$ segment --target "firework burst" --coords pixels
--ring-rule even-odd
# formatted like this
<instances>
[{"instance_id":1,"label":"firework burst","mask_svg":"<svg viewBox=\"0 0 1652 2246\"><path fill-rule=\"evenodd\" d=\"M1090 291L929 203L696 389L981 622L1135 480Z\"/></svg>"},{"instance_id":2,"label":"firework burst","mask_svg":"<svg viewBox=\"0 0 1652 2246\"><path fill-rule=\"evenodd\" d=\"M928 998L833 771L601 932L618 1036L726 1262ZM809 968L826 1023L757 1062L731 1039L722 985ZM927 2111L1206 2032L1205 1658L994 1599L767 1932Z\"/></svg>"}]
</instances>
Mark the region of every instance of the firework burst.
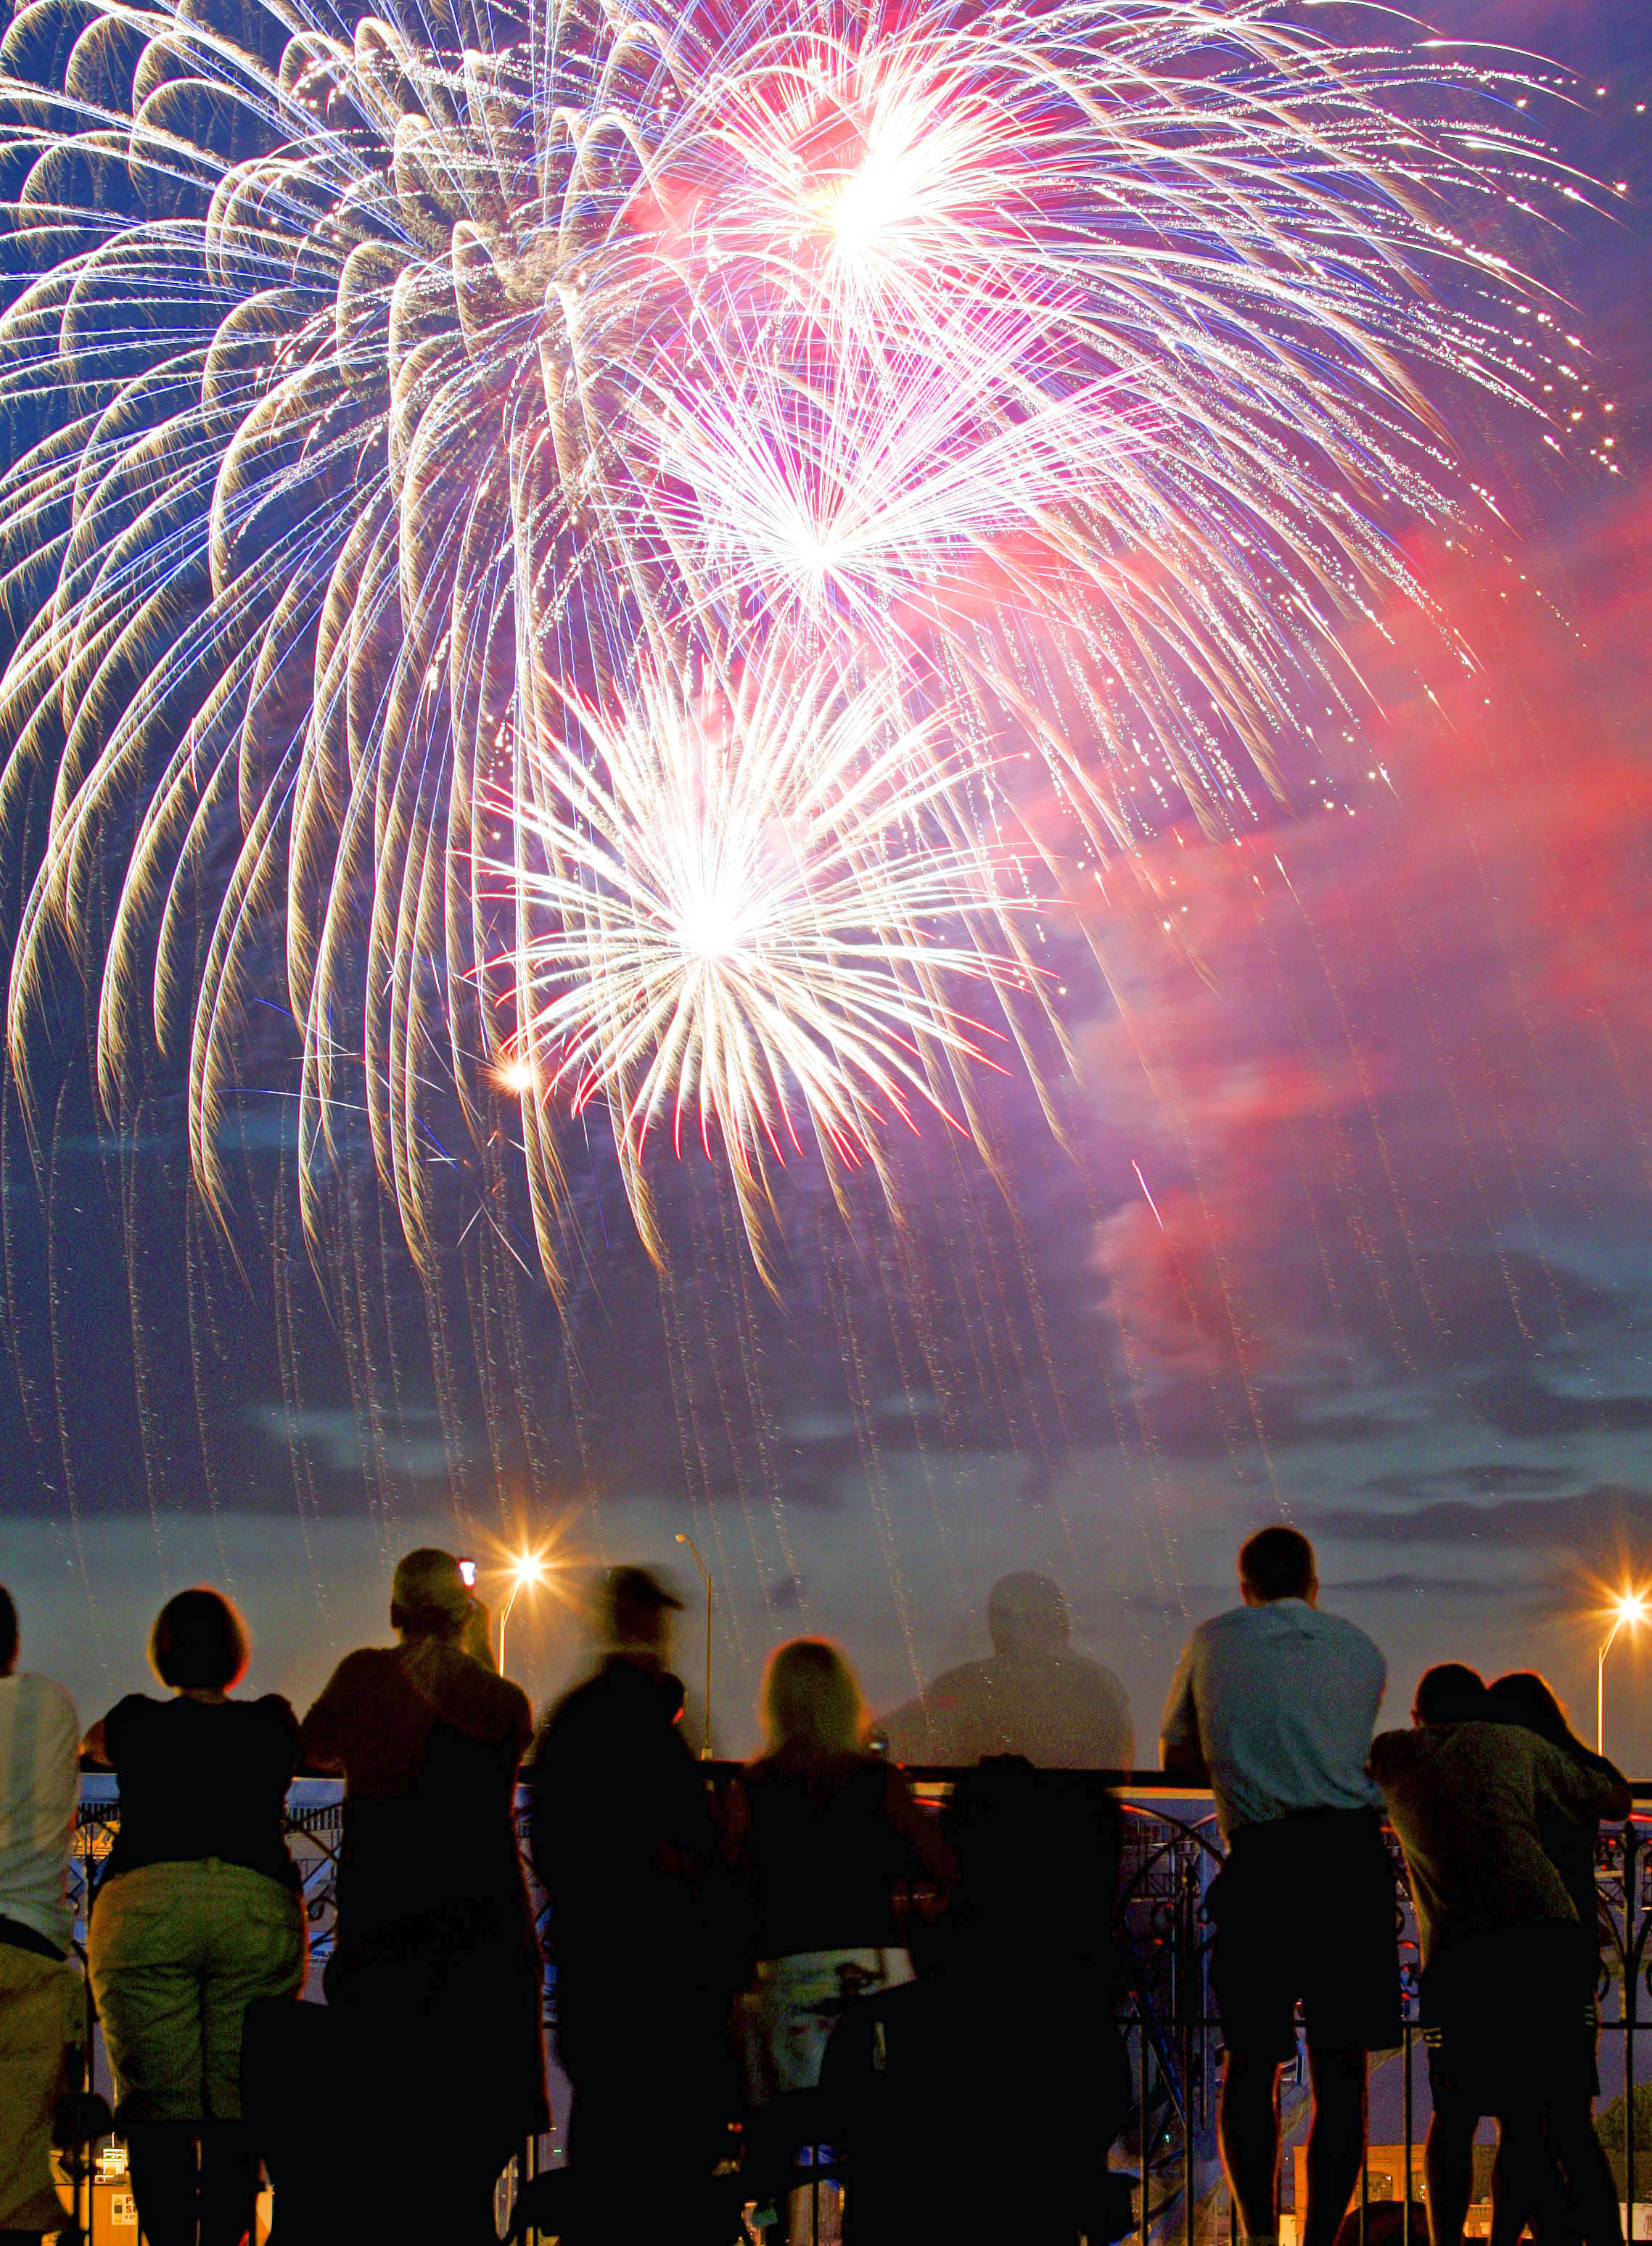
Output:
<instances>
[{"instance_id":1,"label":"firework burst","mask_svg":"<svg viewBox=\"0 0 1652 2246\"><path fill-rule=\"evenodd\" d=\"M642 674L621 721L573 704L562 730L543 732L531 756L532 801L508 806L518 852L510 871L520 975L514 1060L530 1065L522 1088L541 1101L569 1086L576 1108L601 1096L614 1116L631 1198L656 1248L643 1159L648 1133L669 1115L675 1144L687 1116L706 1146L728 1149L759 1263L765 1262L765 1170L800 1142L795 1102L833 1168L880 1156L882 1128L924 1106L945 1116L948 1064L982 1062L982 1031L952 995L960 983L1024 983L1024 961L995 955L976 931L1002 927L1018 902L958 802L962 767L935 754L946 713L907 723L885 679L846 693L834 669L819 663L806 676L774 653L728 696Z\"/></svg>"},{"instance_id":2,"label":"firework burst","mask_svg":"<svg viewBox=\"0 0 1652 2246\"><path fill-rule=\"evenodd\" d=\"M1214 823L1244 821L1309 686L1347 693L1338 629L1412 583L1391 531L1462 500L1431 386L1446 379L1526 404L1537 378L1499 325L1517 282L1477 220L1560 176L1499 105L1504 80L1436 51L1335 50L1269 6L1103 0L1057 8L765 10L552 4L361 19L245 0L43 0L16 16L0 52L17 289L0 329L9 467L0 481L0 554L12 647L0 692L7 760L0 821L17 895L9 1035L26 1086L37 1002L65 946L94 990L99 1083L118 1118L156 1054L187 1065L196 1173L222 1199L221 1116L253 1064L248 1009L262 997L290 1010L304 1206L314 1223L341 1106L363 1101L411 1246L427 1262L447 1238L436 1108L487 1136L504 1087L520 1091L546 1268L556 1267L557 1116L602 1099L647 1237L649 1124L690 1113L753 1199L794 1124L840 1161L921 1104L964 1116L985 1033L956 1010L960 974L999 1006L1045 1002L996 865L1003 739L1030 744L1091 848L1129 848L1171 790Z\"/></svg>"}]
</instances>

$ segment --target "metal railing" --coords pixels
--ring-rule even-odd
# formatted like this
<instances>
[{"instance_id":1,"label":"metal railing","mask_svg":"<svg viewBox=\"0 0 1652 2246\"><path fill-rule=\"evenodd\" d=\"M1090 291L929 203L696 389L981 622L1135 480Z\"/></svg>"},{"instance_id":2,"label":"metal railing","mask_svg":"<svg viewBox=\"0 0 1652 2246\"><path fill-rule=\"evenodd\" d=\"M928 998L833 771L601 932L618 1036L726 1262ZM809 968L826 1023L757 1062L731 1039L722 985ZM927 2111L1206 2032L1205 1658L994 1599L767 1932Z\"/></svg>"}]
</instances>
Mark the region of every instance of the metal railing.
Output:
<instances>
[{"instance_id":1,"label":"metal railing","mask_svg":"<svg viewBox=\"0 0 1652 2246\"><path fill-rule=\"evenodd\" d=\"M1112 1909L1120 1966L1115 2007L1132 2065L1132 2115L1112 2158L1135 2177L1138 2246L1222 2246L1238 2235L1220 2175L1214 2131L1220 2043L1208 1981L1212 1935L1205 1899L1223 1854L1207 1792L1153 1773L1107 1773L1123 1810L1120 1878ZM1600 1982L1602 2097L1623 2093L1624 2127L1620 2187L1633 2240L1639 2198L1634 2089L1642 2079L1641 2040L1652 2024L1652 1783L1637 1781L1630 1819L1602 1829L1595 1868L1602 1960ZM1372 2143L1391 2125L1402 2161L1397 2194L1378 2175L1379 2195L1399 2197L1398 2246L1425 2246L1413 2233L1413 2178L1428 2120L1426 2066L1419 2064L1417 1936L1401 1854L1390 1834L1404 2045L1373 2071ZM288 1800L287 1827L309 1923L312 1993L331 1949L343 1802L337 1780L298 1780ZM78 1947L84 1956L86 1912L119 1824L118 1793L112 1779L85 1780L70 1877ZM1307 2119L1301 2053L1294 2086L1288 2069L1283 2141ZM501 2194L558 2155L553 2141L527 2145ZM911 1773L921 1797L938 1806L956 1773L935 1768ZM1361 2245L1375 2203L1369 2154L1355 2201ZM547 2036L554 2031L554 1972L547 1968L545 2020ZM735 1766L705 1765L706 1782L716 1791L733 1775ZM97 2038L88 1992L85 2045L97 2069ZM519 1827L525 1835L529 1794L519 1793Z\"/></svg>"}]
</instances>

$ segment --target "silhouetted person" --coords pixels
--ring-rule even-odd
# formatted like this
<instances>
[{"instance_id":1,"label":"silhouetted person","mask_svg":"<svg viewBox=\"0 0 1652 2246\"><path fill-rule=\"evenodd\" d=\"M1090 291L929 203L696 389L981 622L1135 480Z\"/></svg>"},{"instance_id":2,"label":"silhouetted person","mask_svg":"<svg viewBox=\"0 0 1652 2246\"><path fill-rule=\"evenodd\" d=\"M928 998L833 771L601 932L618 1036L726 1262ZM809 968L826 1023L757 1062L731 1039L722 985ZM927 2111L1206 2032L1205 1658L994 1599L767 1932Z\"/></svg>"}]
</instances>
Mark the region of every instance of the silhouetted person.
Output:
<instances>
[{"instance_id":1,"label":"silhouetted person","mask_svg":"<svg viewBox=\"0 0 1652 2246\"><path fill-rule=\"evenodd\" d=\"M431 2237L447 2246L477 2246L496 2236L492 2194L507 2160L546 2120L542 2027L542 1965L517 1842L513 1807L518 1766L532 1730L527 1697L493 1668L485 1611L471 1594L452 1555L425 1548L406 1555L395 1570L390 1613L398 1645L356 1650L342 1662L302 1727L306 1761L343 1773L345 1793L335 1949L323 1983L343 2045L346 2111L334 2120L347 2135L337 2188L365 2227L352 2235Z\"/></svg>"},{"instance_id":2,"label":"silhouetted person","mask_svg":"<svg viewBox=\"0 0 1652 2246\"><path fill-rule=\"evenodd\" d=\"M597 1605L603 1653L596 1672L558 1701L544 1721L534 1750L533 1854L550 1904L550 1940L556 1969L557 2052L574 2091L568 2149L588 2235L615 2242L696 2239L704 2229L710 2177L738 2103L727 2034L727 2009L738 1977L716 1834L704 1777L680 1734L684 1688L669 1669L671 1619L681 1602L648 1569L621 1566L603 1579Z\"/></svg>"},{"instance_id":3,"label":"silhouetted person","mask_svg":"<svg viewBox=\"0 0 1652 2246\"><path fill-rule=\"evenodd\" d=\"M1136 1746L1127 1695L1113 1671L1071 1649L1069 1610L1058 1585L1043 1575L1019 1572L998 1580L989 1596L988 1619L994 1650L989 1657L964 1664L937 1677L922 1698L894 1711L879 1725L897 1760L969 1766L988 1756L1018 1754L1039 1767L1120 1770L1132 1768Z\"/></svg>"},{"instance_id":4,"label":"silhouetted person","mask_svg":"<svg viewBox=\"0 0 1652 2246\"><path fill-rule=\"evenodd\" d=\"M1577 1969L1581 1998L1574 2091L1582 2111L1574 2115L1566 2134L1581 2172L1574 2175L1560 2161L1568 2214L1590 2246L1621 2237L1615 2182L1594 2126L1593 2103L1600 2090L1597 2065L1600 1919L1595 1871L1601 1820L1580 1821L1547 1811L1540 1815L1538 1830L1544 1850L1560 1874L1578 1918ZM1532 1671L1503 1675L1488 1688L1486 1712L1493 1722L1515 1724L1546 1740L1581 1766L1621 1786L1628 1785L1614 1765L1586 1745L1572 1730L1566 1710L1543 1677ZM1493 2246L1513 2246L1532 2215L1544 2212L1529 2189L1522 2195L1500 2149L1493 2177ZM1546 2141L1559 2161L1559 2148L1547 2132Z\"/></svg>"},{"instance_id":5,"label":"silhouetted person","mask_svg":"<svg viewBox=\"0 0 1652 2246\"><path fill-rule=\"evenodd\" d=\"M1313 1546L1294 1528L1278 1525L1252 1535L1238 1555L1242 1605L1199 1626L1182 1655L1162 1722L1161 1753L1165 1769L1211 1786L1229 1855L1207 1897L1216 1931L1211 1976L1226 2053L1218 2123L1223 2164L1248 2240L1275 2237L1278 2154L1277 2071L1296 2057L1295 2004L1302 2005L1315 2112L1309 2144L1305 2246L1331 2246L1357 2180L1364 2147L1368 2054L1401 2042L1394 1875L1381 1834L1380 1797L1365 1768L1387 1671L1380 1650L1349 1621L1320 1612Z\"/></svg>"},{"instance_id":6,"label":"silhouetted person","mask_svg":"<svg viewBox=\"0 0 1652 2246\"><path fill-rule=\"evenodd\" d=\"M1591 2048L1585 2052L1586 2002L1578 1964L1582 1933L1566 1882L1542 1844L1543 1821L1556 1816L1585 1827L1629 1808L1628 1787L1611 1770L1589 1766L1522 1727L1492 1721L1489 1695L1475 1671L1453 1663L1429 1671L1417 1684L1411 1731L1383 1732L1373 1744L1370 1762L1406 1855L1418 1923L1423 1969L1419 1998L1434 2107L1425 2153L1431 2246L1459 2246L1472 2188L1472 2141L1481 2116L1497 2116L1507 2192L1541 2197L1545 2178L1544 2137L1573 2179L1589 2176Z\"/></svg>"},{"instance_id":7,"label":"silhouetted person","mask_svg":"<svg viewBox=\"0 0 1652 2246\"><path fill-rule=\"evenodd\" d=\"M1118 1856L1118 1812L1105 1789L1086 1774L1037 1773L1023 1758L990 1759L959 1780L941 1823L955 1864L949 1906L934 1930L913 1930L921 1977L850 2008L829 2047L820 2079L835 2127L840 2114L849 2151L855 2236L865 2246L945 2238L954 2246L1075 2246L1081 2236L1097 2246L1132 2229L1129 2188L1109 2180L1108 2147L1129 2113L1131 2074L1113 2014L1112 1909Z\"/></svg>"},{"instance_id":8,"label":"silhouetted person","mask_svg":"<svg viewBox=\"0 0 1652 2246\"><path fill-rule=\"evenodd\" d=\"M767 1748L751 1766L730 1807L751 1893L757 1960L754 1984L742 2003L747 2106L758 2110L778 2100L775 2120L783 2137L786 2099L816 2088L826 2042L848 2004L914 1977L905 1926L897 1916L897 1894L925 1882L944 1888L953 1866L935 1822L920 1810L901 1773L867 1751L869 1719L853 1672L840 1650L827 1641L805 1638L776 1648L765 1670L761 1705Z\"/></svg>"},{"instance_id":9,"label":"silhouetted person","mask_svg":"<svg viewBox=\"0 0 1652 2246\"><path fill-rule=\"evenodd\" d=\"M230 1699L248 1664L248 1638L236 1610L215 1590L197 1587L167 1601L151 1633L150 1664L174 1697L164 1703L137 1693L122 1699L87 1733L87 1753L113 1768L119 1783L119 1826L91 1910L87 1966L119 2093L115 2115L129 2141L132 2180L141 2229L156 2246L237 2246L254 2223L260 2152L242 2118L241 2069L244 2015L257 1999L296 1997L305 1970L306 1923L282 1823L285 1798L298 1759L296 1716L285 1698Z\"/></svg>"},{"instance_id":10,"label":"silhouetted person","mask_svg":"<svg viewBox=\"0 0 1652 2246\"><path fill-rule=\"evenodd\" d=\"M44 2234L65 2228L64 2210L52 2183L50 2149L53 2109L65 2078L65 2051L81 2038L81 1982L70 1963L73 1923L66 1895L67 1862L78 1800L78 1721L72 1700L61 1686L40 1676L17 1672L18 1626L10 1594L0 1587L0 2246L37 2246Z\"/></svg>"}]
</instances>

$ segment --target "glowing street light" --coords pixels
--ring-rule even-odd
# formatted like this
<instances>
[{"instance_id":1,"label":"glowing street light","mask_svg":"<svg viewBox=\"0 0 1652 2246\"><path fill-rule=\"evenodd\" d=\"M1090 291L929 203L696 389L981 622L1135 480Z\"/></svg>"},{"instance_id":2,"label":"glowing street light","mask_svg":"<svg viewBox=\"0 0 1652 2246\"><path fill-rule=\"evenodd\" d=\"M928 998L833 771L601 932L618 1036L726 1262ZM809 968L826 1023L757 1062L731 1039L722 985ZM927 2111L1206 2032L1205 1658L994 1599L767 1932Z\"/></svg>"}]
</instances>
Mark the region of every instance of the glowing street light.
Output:
<instances>
[{"instance_id":1,"label":"glowing street light","mask_svg":"<svg viewBox=\"0 0 1652 2246\"><path fill-rule=\"evenodd\" d=\"M506 1629L516 1599L524 1587L542 1581L546 1571L544 1562L537 1554L523 1554L516 1556L511 1565L512 1588L501 1616L499 1657L500 1676L506 1675L505 1664Z\"/></svg>"},{"instance_id":2,"label":"glowing street light","mask_svg":"<svg viewBox=\"0 0 1652 2246\"><path fill-rule=\"evenodd\" d=\"M1597 1667L1597 1753L1603 1753L1603 1710L1604 1670L1607 1656L1620 1630L1626 1623L1633 1627L1646 1619L1648 1611L1646 1601L1640 1594L1624 1594L1617 1603L1611 1630L1601 1648Z\"/></svg>"},{"instance_id":3,"label":"glowing street light","mask_svg":"<svg viewBox=\"0 0 1652 2246\"><path fill-rule=\"evenodd\" d=\"M702 1752L702 1759L710 1760L712 1753L711 1726L712 1609L713 1595L711 1576L691 1537L680 1532L676 1535L676 1542L687 1547L702 1577L705 1594L705 1644L704 1712Z\"/></svg>"}]
</instances>

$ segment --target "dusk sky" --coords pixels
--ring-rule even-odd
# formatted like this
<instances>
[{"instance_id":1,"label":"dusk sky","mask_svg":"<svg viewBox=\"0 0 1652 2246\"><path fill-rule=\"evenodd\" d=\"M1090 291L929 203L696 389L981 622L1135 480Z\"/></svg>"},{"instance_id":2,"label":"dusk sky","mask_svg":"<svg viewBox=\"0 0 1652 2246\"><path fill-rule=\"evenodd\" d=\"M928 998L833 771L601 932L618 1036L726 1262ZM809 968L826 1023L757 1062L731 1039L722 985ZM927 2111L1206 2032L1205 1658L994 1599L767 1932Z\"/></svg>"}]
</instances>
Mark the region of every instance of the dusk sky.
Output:
<instances>
[{"instance_id":1,"label":"dusk sky","mask_svg":"<svg viewBox=\"0 0 1652 2246\"><path fill-rule=\"evenodd\" d=\"M550 1538L570 1585L603 1558L657 1560L697 1589L674 1533L693 1533L718 1580L718 1725L744 1746L760 1659L776 1638L806 1627L840 1637L881 1705L985 1643L985 1593L1010 1568L1045 1568L1067 1589L1080 1642L1124 1676L1146 1761L1175 1653L1192 1623L1230 1601L1234 1548L1250 1527L1287 1516L1315 1537L1327 1600L1387 1650L1394 1721L1431 1660L1542 1668L1590 1732L1602 1590L1652 1579L1652 51L1643 0L1452 0L1432 11L1442 31L1543 49L1581 80L1543 125L1579 167L1628 192L1547 245L1543 276L1572 300L1591 429L1611 431L1619 473L1544 451L1531 426L1453 425L1507 526L1473 547L1418 531L1408 556L1474 667L1450 659L1432 623L1399 605L1347 649L1375 707L1297 745L1290 794L1237 847L1175 820L1134 868L1119 862L1068 933L1077 1060L1063 1152L1013 1073L993 1095L1004 1188L934 1123L899 1154L901 1225L869 1189L844 1218L806 1163L783 1180L780 1301L765 1300L714 1171L691 1151L663 1198L673 1276L658 1282L632 1235L611 1158L595 1151L576 1181L583 1251L561 1313L500 1232L469 1240L426 1296L365 1162L338 1202L339 1245L317 1281L282 1180L289 1112L277 1097L243 1109L244 1193L226 1239L187 1190L180 1082L157 1073L124 1145L98 1121L69 991L37 1166L10 1083L0 1146L10 1370L0 1369L0 1571L22 1610L26 1663L65 1679L87 1719L140 1678L144 1632L162 1596L198 1578L232 1589L256 1639L254 1682L305 1700L350 1644L382 1637L389 1565L416 1541L497 1551ZM1612 1657L1607 1745L1630 1768L1652 1773L1652 1630ZM513 1617L512 1667L542 1699L575 1657L568 1610L544 1596ZM690 1613L682 1666L696 1673L701 1638Z\"/></svg>"}]
</instances>

